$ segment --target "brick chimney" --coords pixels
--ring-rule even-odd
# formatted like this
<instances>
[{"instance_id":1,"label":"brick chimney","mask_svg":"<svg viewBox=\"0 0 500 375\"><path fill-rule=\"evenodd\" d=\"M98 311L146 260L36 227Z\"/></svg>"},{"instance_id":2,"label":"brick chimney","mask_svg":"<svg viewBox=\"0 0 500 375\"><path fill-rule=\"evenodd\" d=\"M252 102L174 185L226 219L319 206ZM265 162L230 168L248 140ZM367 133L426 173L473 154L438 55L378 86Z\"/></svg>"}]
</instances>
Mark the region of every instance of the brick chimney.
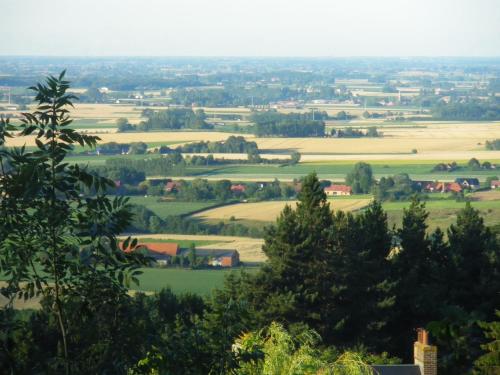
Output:
<instances>
[{"instance_id":1,"label":"brick chimney","mask_svg":"<svg viewBox=\"0 0 500 375\"><path fill-rule=\"evenodd\" d=\"M414 364L418 365L420 368L421 375L437 375L437 347L435 346L429 345L428 338L428 332L421 328L418 331L418 338L414 345Z\"/></svg>"}]
</instances>

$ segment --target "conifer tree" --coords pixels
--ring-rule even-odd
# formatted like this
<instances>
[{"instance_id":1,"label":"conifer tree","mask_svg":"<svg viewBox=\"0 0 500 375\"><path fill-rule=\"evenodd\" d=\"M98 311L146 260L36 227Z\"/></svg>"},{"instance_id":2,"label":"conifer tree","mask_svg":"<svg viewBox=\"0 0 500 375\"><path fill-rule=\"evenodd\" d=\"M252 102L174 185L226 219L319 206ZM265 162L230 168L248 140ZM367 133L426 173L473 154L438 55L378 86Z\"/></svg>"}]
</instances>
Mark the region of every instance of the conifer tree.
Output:
<instances>
[{"instance_id":1,"label":"conifer tree","mask_svg":"<svg viewBox=\"0 0 500 375\"><path fill-rule=\"evenodd\" d=\"M500 306L500 260L499 246L495 237L489 228L485 226L483 218L479 215L479 211L475 209L467 202L465 208L458 213L456 223L449 228L448 235L452 256L452 260L454 269L450 291L450 303L458 305L468 311L482 311L488 314L484 319L492 319L494 310Z\"/></svg>"}]
</instances>

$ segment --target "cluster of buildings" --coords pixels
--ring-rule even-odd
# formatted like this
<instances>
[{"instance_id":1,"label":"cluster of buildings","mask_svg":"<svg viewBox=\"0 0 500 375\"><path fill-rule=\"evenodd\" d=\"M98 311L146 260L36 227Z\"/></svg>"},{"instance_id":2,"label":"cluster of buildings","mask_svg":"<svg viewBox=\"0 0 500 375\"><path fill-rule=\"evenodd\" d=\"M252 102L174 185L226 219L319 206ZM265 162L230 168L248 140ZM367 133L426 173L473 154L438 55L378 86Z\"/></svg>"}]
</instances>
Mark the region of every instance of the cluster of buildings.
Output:
<instances>
[{"instance_id":1,"label":"cluster of buildings","mask_svg":"<svg viewBox=\"0 0 500 375\"><path fill-rule=\"evenodd\" d=\"M174 257L183 258L187 258L192 250L180 247L178 243L163 242L159 243L151 242L147 242L139 244L139 249L143 249L146 250L149 256L155 259L156 263L161 266L167 266L171 264ZM237 250L229 249L196 249L195 252L197 259L204 259L205 266L214 267L237 267L240 263L239 254Z\"/></svg>"},{"instance_id":2,"label":"cluster of buildings","mask_svg":"<svg viewBox=\"0 0 500 375\"><path fill-rule=\"evenodd\" d=\"M474 190L480 188L480 181L476 178L456 178L454 182L425 181L414 181L414 184L418 187L420 191L424 192L428 192L432 193L435 192L448 193L446 192L460 193L465 190Z\"/></svg>"},{"instance_id":3,"label":"cluster of buildings","mask_svg":"<svg viewBox=\"0 0 500 375\"><path fill-rule=\"evenodd\" d=\"M481 187L478 178L457 178L452 182L431 181L421 180L414 180L413 183L417 191L431 193L435 193L439 192L444 193L460 193L466 190L475 190ZM323 188L327 197L340 196L349 196L353 194L352 189L350 186L343 184L332 184ZM182 187L182 181L168 181L165 185L165 192L170 193L178 192ZM240 183L231 184L230 190L236 195L243 195L248 189L247 185ZM290 182L282 184L289 184L298 194L302 187L300 182ZM490 189L496 189L500 188L500 180L492 180L490 184ZM254 182L258 185L258 189L262 189L271 182ZM321 181L325 183L329 181Z\"/></svg>"}]
</instances>

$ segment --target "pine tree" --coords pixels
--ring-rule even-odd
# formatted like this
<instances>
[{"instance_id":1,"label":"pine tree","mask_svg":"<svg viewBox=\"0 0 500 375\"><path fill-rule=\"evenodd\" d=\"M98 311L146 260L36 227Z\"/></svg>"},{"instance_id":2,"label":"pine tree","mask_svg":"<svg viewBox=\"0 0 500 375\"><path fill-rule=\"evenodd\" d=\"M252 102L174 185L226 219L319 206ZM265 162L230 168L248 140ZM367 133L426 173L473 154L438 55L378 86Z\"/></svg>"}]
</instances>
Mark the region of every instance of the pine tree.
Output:
<instances>
[{"instance_id":1,"label":"pine tree","mask_svg":"<svg viewBox=\"0 0 500 375\"><path fill-rule=\"evenodd\" d=\"M450 303L460 306L467 311L482 311L487 314L484 319L492 318L494 309L500 306L500 261L500 252L496 238L489 228L485 226L483 220L478 211L471 207L469 201L465 208L458 213L456 224L449 227L448 234L454 270L450 294Z\"/></svg>"},{"instance_id":2,"label":"pine tree","mask_svg":"<svg viewBox=\"0 0 500 375\"><path fill-rule=\"evenodd\" d=\"M358 315L358 329L362 329L362 334L359 335L364 345L371 348L376 347L380 352L387 349L384 332L386 331L388 321L391 317L395 301L394 283L390 280L390 266L389 257L392 237L388 225L387 216L379 202L375 201L363 213L358 216L360 234L357 242L361 248L357 255L357 261L353 270L356 279L350 287L360 287L359 293L362 297L354 300L357 304L353 309Z\"/></svg>"},{"instance_id":3,"label":"pine tree","mask_svg":"<svg viewBox=\"0 0 500 375\"><path fill-rule=\"evenodd\" d=\"M325 260L328 243L328 231L332 223L332 214L324 192L315 174L311 174L305 178L297 206L295 210L288 206L282 212L275 225L269 229L266 234L263 249L269 260L262 270L255 286L262 290L258 294L266 296L265 306L269 308L269 319L280 318L290 323L297 322L305 322L314 326L321 318L320 303L324 291L320 288L326 285L322 280L326 264Z\"/></svg>"},{"instance_id":4,"label":"pine tree","mask_svg":"<svg viewBox=\"0 0 500 375\"><path fill-rule=\"evenodd\" d=\"M394 280L397 284L396 295L397 316L394 317L391 329L394 337L400 339L393 341L399 354L410 359L410 350L415 328L424 326L428 320L428 307L431 302L426 283L426 279L430 270L429 252L430 241L426 233L427 229L426 221L429 214L425 209L425 203L421 202L417 197L413 197L409 208L404 210L402 226L397 232L400 243L400 251L394 256L393 273Z\"/></svg>"},{"instance_id":5,"label":"pine tree","mask_svg":"<svg viewBox=\"0 0 500 375\"><path fill-rule=\"evenodd\" d=\"M489 339L493 340L481 346L486 353L476 360L475 364L476 370L475 374L490 374L492 375L500 373L500 310L496 310L496 321L479 323L481 327L484 331L484 335Z\"/></svg>"}]
</instances>

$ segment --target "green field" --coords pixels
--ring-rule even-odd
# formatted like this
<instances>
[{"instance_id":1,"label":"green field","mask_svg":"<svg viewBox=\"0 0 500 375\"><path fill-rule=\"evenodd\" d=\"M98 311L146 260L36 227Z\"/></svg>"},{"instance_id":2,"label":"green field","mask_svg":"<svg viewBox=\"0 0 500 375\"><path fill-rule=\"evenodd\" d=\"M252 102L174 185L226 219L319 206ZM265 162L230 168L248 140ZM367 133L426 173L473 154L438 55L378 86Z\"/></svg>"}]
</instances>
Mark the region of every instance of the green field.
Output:
<instances>
[{"instance_id":1,"label":"green field","mask_svg":"<svg viewBox=\"0 0 500 375\"><path fill-rule=\"evenodd\" d=\"M102 119L95 118L97 119L79 119L73 120L73 121L69 127L75 129L90 129L94 130L101 129L109 129L116 128L116 125L113 123L102 122L101 123Z\"/></svg>"},{"instance_id":2,"label":"green field","mask_svg":"<svg viewBox=\"0 0 500 375\"><path fill-rule=\"evenodd\" d=\"M443 200L431 200L426 202L426 208L429 212L429 216L427 222L430 231L438 227L444 230L456 222L457 213L465 207L466 202L457 202L454 200L441 199ZM478 209L486 225L491 226L500 225L500 200L494 201L475 201L471 202L472 207ZM394 225L401 227L403 216L403 209L409 206L410 202L387 202L382 205L387 212L390 227Z\"/></svg>"},{"instance_id":3,"label":"green field","mask_svg":"<svg viewBox=\"0 0 500 375\"><path fill-rule=\"evenodd\" d=\"M141 284L132 288L133 290L146 291L158 291L165 287L169 287L176 293L190 292L202 295L208 295L212 290L223 286L224 281L224 277L232 272L240 272L234 269L230 270L214 269L216 270L193 270L166 268L145 268L141 270L144 272L139 278ZM244 269L250 272L256 272L259 268L253 267Z\"/></svg>"},{"instance_id":4,"label":"green field","mask_svg":"<svg viewBox=\"0 0 500 375\"><path fill-rule=\"evenodd\" d=\"M200 177L211 177L228 178L236 180L239 178L270 178L275 177L279 179L289 179L298 178L314 171L318 174L320 178L339 179L344 179L347 174L352 170L356 162L331 162L327 163L302 163L291 166L269 165L233 165L223 166L209 169L205 167L205 173L197 175ZM409 174L413 179L438 180L453 180L457 177L476 177L483 180L489 176L494 176L500 174L498 170L488 170L472 171L465 168L451 172L433 172L432 169L439 161L412 163L388 161L386 162L370 163L374 174L376 178L405 173Z\"/></svg>"},{"instance_id":5,"label":"green field","mask_svg":"<svg viewBox=\"0 0 500 375\"><path fill-rule=\"evenodd\" d=\"M144 206L152 211L157 215L162 218L170 216L186 215L196 211L214 206L218 202L189 202L167 201L159 201L158 197L154 197L150 196L146 197L140 196L130 197L130 203Z\"/></svg>"}]
</instances>

